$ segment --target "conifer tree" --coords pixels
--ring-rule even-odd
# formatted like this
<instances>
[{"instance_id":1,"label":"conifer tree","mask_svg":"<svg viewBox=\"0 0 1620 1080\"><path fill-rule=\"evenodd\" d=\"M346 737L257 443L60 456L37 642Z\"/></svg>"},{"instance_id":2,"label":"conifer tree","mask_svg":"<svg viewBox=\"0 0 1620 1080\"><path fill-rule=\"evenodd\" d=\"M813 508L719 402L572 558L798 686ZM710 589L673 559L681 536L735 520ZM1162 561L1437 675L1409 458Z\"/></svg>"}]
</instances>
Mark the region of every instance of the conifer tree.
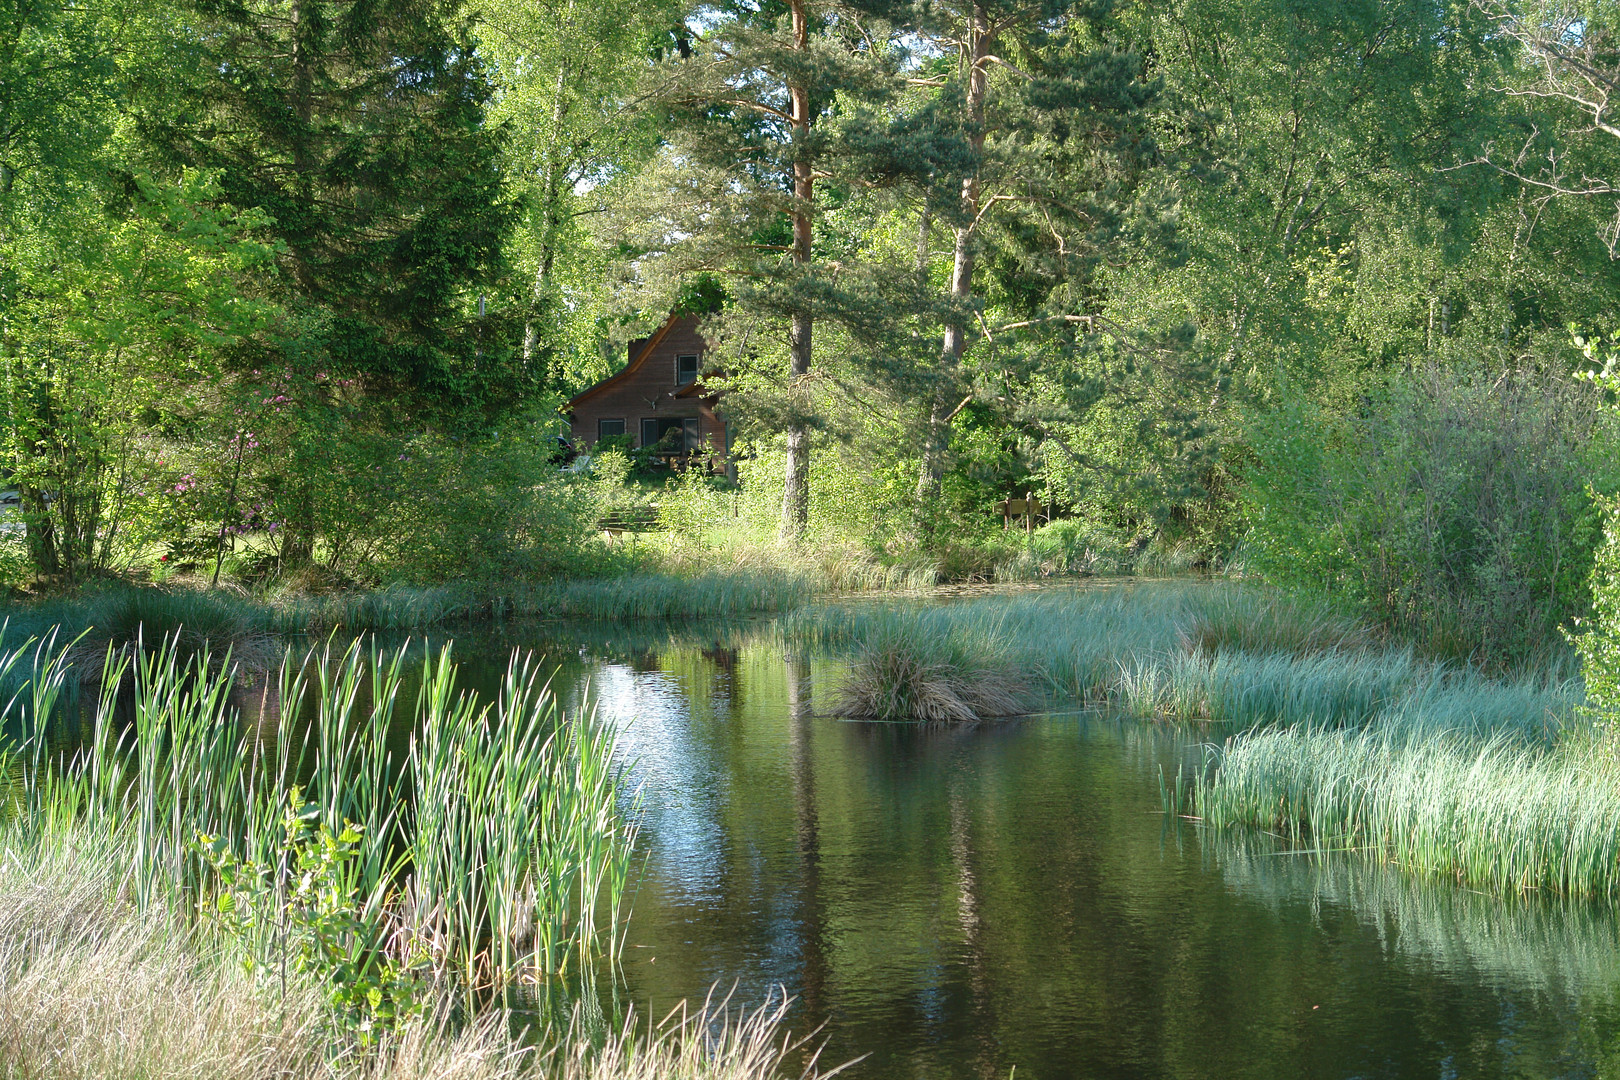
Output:
<instances>
[{"instance_id":1,"label":"conifer tree","mask_svg":"<svg viewBox=\"0 0 1620 1080\"><path fill-rule=\"evenodd\" d=\"M1060 351L1074 349L1077 338L1101 330L1093 271L1107 257L1122 258L1129 245L1150 247L1169 239L1151 181L1159 161L1148 127L1158 85L1144 74L1141 58L1113 34L1107 6L1058 0L1030 3L1013 0L945 0L923 8L918 30L955 68L940 76L933 107L939 122L956 126L969 152L948 205L923 207L923 243L927 243L931 212L950 230L950 266L942 309L947 312L935 368L924 376L927 403L916 493L919 528L924 534L947 467L953 420L973 401L986 373L975 372L970 351L978 341L997 346L984 358L1004 384L1008 368L1051 362L1049 343L1055 335ZM984 320L992 294L1003 318L999 328ZM1082 388L1077 397L1094 401L1096 388Z\"/></svg>"},{"instance_id":2,"label":"conifer tree","mask_svg":"<svg viewBox=\"0 0 1620 1080\"><path fill-rule=\"evenodd\" d=\"M801 0L770 0L759 5L724 4L708 27L690 32L658 74L667 138L659 163L619 215L628 240L643 256L642 269L672 281L697 272L716 272L734 278L736 300L745 313L786 324L786 381L790 399L778 412L786 437L786 462L780 535L798 541L808 523L810 416L802 392L812 368L815 320L826 282L814 243L829 184L847 182L849 169L865 163L861 154L839 142L830 118L882 99L896 88L896 51L880 5Z\"/></svg>"},{"instance_id":3,"label":"conifer tree","mask_svg":"<svg viewBox=\"0 0 1620 1080\"><path fill-rule=\"evenodd\" d=\"M416 413L451 420L461 414L493 412L525 397L527 377L514 350L498 348L461 314L467 291L494 273L514 211L503 192L499 134L484 122L490 87L465 31L451 23L454 10L434 0L191 0L190 80L149 85L142 127L153 145L170 161L217 173L226 202L268 212L281 245L281 297L299 317L298 341L281 358L303 357L333 374L360 380L371 393L412 401ZM178 110L155 106L158 96L182 103Z\"/></svg>"},{"instance_id":4,"label":"conifer tree","mask_svg":"<svg viewBox=\"0 0 1620 1080\"><path fill-rule=\"evenodd\" d=\"M268 481L276 496L282 566L308 563L322 525L320 486L330 476L360 479L373 472L382 440L361 434L485 423L527 402L536 382L502 319L474 317L473 290L495 280L514 210L503 189L500 134L484 121L490 88L465 26L453 23L454 9L438 0L187 0L186 31L171 47L189 54L190 64L169 66L145 86L139 125L157 161L216 174L224 203L265 212L280 255L269 290L288 315L280 330L237 352L236 367L292 402L285 418L291 440Z\"/></svg>"}]
</instances>

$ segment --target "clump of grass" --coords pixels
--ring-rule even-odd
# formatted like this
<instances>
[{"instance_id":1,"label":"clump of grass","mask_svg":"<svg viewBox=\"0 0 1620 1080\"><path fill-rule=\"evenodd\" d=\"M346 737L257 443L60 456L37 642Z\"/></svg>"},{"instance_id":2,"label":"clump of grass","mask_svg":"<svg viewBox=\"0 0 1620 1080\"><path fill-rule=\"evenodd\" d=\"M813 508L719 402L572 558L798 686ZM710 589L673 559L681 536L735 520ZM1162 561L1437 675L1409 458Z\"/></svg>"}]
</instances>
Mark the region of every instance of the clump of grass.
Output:
<instances>
[{"instance_id":1,"label":"clump of grass","mask_svg":"<svg viewBox=\"0 0 1620 1080\"><path fill-rule=\"evenodd\" d=\"M1407 650L1378 653L1293 656L1281 653L1218 652L1212 656L1179 652L1123 662L1112 700L1135 716L1188 721L1207 721L1244 728L1266 725L1310 723L1337 726L1355 726L1369 722L1423 681L1440 677L1439 669L1418 663Z\"/></svg>"},{"instance_id":2,"label":"clump of grass","mask_svg":"<svg viewBox=\"0 0 1620 1080\"><path fill-rule=\"evenodd\" d=\"M518 618L616 620L658 618L684 618L758 614L783 610L803 603L812 595L813 583L795 574L768 570L726 572L711 570L694 576L648 573L601 579L423 587L395 586L367 593L288 598L270 605L263 614L267 625L279 632L406 630L485 619Z\"/></svg>"},{"instance_id":3,"label":"clump of grass","mask_svg":"<svg viewBox=\"0 0 1620 1080\"><path fill-rule=\"evenodd\" d=\"M1215 588L1178 626L1178 641L1185 651L1210 655L1231 651L1298 656L1310 656L1322 653L1362 653L1374 648L1378 642L1370 627L1323 604L1294 598L1277 591L1252 588Z\"/></svg>"},{"instance_id":4,"label":"clump of grass","mask_svg":"<svg viewBox=\"0 0 1620 1080\"><path fill-rule=\"evenodd\" d=\"M1008 716L1029 711L1029 692L1011 669L982 658L961 655L929 658L919 646L900 640L892 639L866 645L855 655L838 690L832 714L853 719L965 722Z\"/></svg>"},{"instance_id":5,"label":"clump of grass","mask_svg":"<svg viewBox=\"0 0 1620 1080\"><path fill-rule=\"evenodd\" d=\"M26 636L41 638L54 630L64 640L82 637L84 647L74 656L87 676L97 674L106 645L131 646L138 638L150 643L169 641L187 657L206 652L218 662L228 651L239 667L272 668L281 655L272 635L411 630L508 618L619 620L740 616L787 610L807 602L819 585L813 576L767 567L740 567L729 571L713 568L691 576L653 573L594 580L518 581L502 584L468 583L427 586L394 585L371 591L259 598L238 593L177 587L123 588L9 608L4 613L13 640Z\"/></svg>"},{"instance_id":6,"label":"clump of grass","mask_svg":"<svg viewBox=\"0 0 1620 1080\"><path fill-rule=\"evenodd\" d=\"M799 1070L801 1080L826 1080L857 1063L853 1061L825 1071L819 1068L819 1049L811 1049L816 1032L796 1039L784 1029L793 1000L781 993L755 1008L732 1010L730 996L717 1000L713 988L700 1008L691 1008L684 1000L647 1036L639 1036L633 1016L598 1048L577 1035L555 1052L549 1073L557 1080L758 1080L778 1076L794 1057L802 1055L809 1060Z\"/></svg>"},{"instance_id":7,"label":"clump of grass","mask_svg":"<svg viewBox=\"0 0 1620 1080\"><path fill-rule=\"evenodd\" d=\"M1484 740L1449 733L1417 739L1395 727L1379 726L1360 731L1280 730L1254 733L1227 744L1213 781L1195 791L1196 812L1211 826L1254 825L1294 835L1321 849L1359 849L1422 872L1448 877L1471 886L1506 892L1533 890L1614 898L1620 895L1620 784L1616 769L1587 767L1565 755L1500 734Z\"/></svg>"}]
</instances>

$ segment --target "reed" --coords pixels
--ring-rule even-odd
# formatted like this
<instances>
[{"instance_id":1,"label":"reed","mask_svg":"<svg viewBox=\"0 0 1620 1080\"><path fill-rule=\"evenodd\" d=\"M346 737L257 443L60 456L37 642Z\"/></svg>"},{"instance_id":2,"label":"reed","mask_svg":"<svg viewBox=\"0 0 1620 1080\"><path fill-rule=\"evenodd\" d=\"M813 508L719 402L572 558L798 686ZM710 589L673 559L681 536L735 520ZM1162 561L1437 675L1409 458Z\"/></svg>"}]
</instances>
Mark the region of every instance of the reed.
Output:
<instances>
[{"instance_id":1,"label":"reed","mask_svg":"<svg viewBox=\"0 0 1620 1080\"><path fill-rule=\"evenodd\" d=\"M1195 811L1211 826L1253 825L1285 833L1317 849L1358 849L1420 872L1448 877L1471 886L1505 892L1534 890L1614 899L1620 892L1620 777L1611 757L1600 768L1574 758L1566 747L1530 744L1506 731L1490 735L1424 732L1419 738L1396 722L1355 731L1288 729L1252 733L1230 741L1223 749L1213 781L1194 790Z\"/></svg>"},{"instance_id":2,"label":"reed","mask_svg":"<svg viewBox=\"0 0 1620 1080\"><path fill-rule=\"evenodd\" d=\"M296 875L286 833L289 810L336 835L352 831L354 852L335 866L337 895L349 898L353 919L340 947L360 974L401 952L427 955L438 978L481 986L556 974L617 947L634 827L619 795L615 737L589 715L565 716L529 658L514 657L500 701L486 704L459 690L449 650L423 658L415 710L401 708L407 651L385 652L357 640L339 653L328 647L282 667L273 735L245 722L231 695L233 668L202 651L183 661L174 645L110 654L88 745L73 753L51 752L47 728L66 673L65 650L0 650L0 668L30 666L25 737L10 753L21 769L12 791L12 828L61 829L72 823L98 830L124 846L136 910L192 910L218 887L198 853L200 839L266 879L256 896L269 910L246 922L249 949L265 956L285 947L286 927L277 924ZM402 719L412 730L401 760L391 755L390 732Z\"/></svg>"}]
</instances>

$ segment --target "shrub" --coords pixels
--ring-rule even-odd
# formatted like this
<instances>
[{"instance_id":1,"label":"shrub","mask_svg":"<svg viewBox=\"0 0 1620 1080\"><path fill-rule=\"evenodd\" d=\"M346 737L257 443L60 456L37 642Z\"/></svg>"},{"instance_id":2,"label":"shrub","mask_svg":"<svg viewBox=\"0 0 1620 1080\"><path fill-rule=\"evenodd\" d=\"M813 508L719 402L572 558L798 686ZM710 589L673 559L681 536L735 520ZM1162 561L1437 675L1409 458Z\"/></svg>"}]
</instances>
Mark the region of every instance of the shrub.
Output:
<instances>
[{"instance_id":1,"label":"shrub","mask_svg":"<svg viewBox=\"0 0 1620 1080\"><path fill-rule=\"evenodd\" d=\"M1495 378L1430 369L1408 377L1349 417L1322 419L1295 403L1250 425L1258 463L1250 471L1247 498L1251 528L1245 549L1246 567L1273 581L1344 597L1383 624L1409 635L1427 649L1501 663L1545 654L1560 645L1560 628L1589 607L1589 576L1598 529L1590 485L1608 486L1594 449L1597 416L1589 391L1570 380L1514 371Z\"/></svg>"},{"instance_id":2,"label":"shrub","mask_svg":"<svg viewBox=\"0 0 1620 1080\"><path fill-rule=\"evenodd\" d=\"M376 542L373 573L384 578L421 582L461 579L505 580L605 570L608 552L591 541L597 501L588 483L560 471L551 461L550 441L530 429L518 428L480 443L423 442L414 448L413 491L394 505L389 531Z\"/></svg>"}]
</instances>

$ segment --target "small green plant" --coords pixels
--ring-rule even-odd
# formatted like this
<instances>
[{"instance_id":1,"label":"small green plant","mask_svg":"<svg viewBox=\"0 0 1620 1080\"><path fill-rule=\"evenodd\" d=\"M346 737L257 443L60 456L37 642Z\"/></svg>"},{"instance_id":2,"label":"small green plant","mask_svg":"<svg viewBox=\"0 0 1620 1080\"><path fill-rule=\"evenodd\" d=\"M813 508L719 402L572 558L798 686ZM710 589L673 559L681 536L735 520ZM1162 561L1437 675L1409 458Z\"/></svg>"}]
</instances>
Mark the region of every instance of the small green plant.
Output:
<instances>
[{"instance_id":1,"label":"small green plant","mask_svg":"<svg viewBox=\"0 0 1620 1080\"><path fill-rule=\"evenodd\" d=\"M242 947L244 967L263 980L278 982L284 993L288 974L312 976L326 991L339 1031L361 1046L373 1046L382 1034L425 1012L428 986L426 954L412 938L401 959L388 955L384 947L387 927L383 913L357 899L352 870L360 855L361 827L349 821L336 833L320 817L320 806L302 801L302 788L292 787L282 821L282 845L277 865L267 865L236 855L226 838L201 833L194 846L214 873L213 889L197 904L203 917Z\"/></svg>"}]
</instances>

